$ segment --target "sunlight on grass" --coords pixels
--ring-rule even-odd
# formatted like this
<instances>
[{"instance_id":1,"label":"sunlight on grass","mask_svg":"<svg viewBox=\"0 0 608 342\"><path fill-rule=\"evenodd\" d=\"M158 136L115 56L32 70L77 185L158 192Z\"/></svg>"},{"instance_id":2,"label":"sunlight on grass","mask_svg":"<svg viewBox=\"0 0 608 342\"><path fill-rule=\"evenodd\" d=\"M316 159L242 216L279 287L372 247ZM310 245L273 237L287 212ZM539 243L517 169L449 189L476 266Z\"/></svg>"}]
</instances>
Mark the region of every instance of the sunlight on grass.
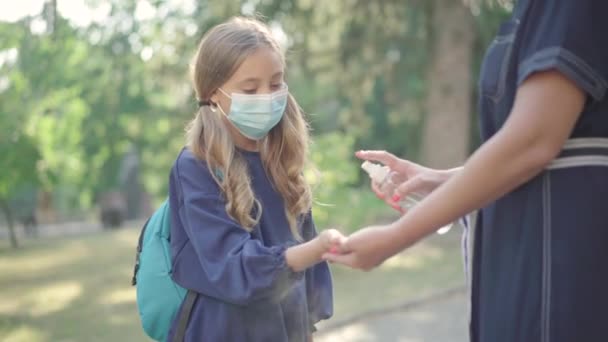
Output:
<instances>
[{"instance_id":1,"label":"sunlight on grass","mask_svg":"<svg viewBox=\"0 0 608 342\"><path fill-rule=\"evenodd\" d=\"M19 311L19 309L21 305L21 297L15 297L13 296L9 298L9 297L4 294L3 294L1 299L0 297L0 313L3 314L8 314Z\"/></svg>"},{"instance_id":2,"label":"sunlight on grass","mask_svg":"<svg viewBox=\"0 0 608 342\"><path fill-rule=\"evenodd\" d=\"M2 337L2 341L7 342L34 342L47 341L45 334L40 331L29 326L21 326L16 329L11 331L7 336Z\"/></svg>"},{"instance_id":3,"label":"sunlight on grass","mask_svg":"<svg viewBox=\"0 0 608 342\"><path fill-rule=\"evenodd\" d=\"M134 258L135 256L135 248L137 245L138 240L140 232L140 227L136 227L136 229L121 230L121 231L116 232L113 236L114 239L124 244L133 246L134 250L133 251Z\"/></svg>"},{"instance_id":4,"label":"sunlight on grass","mask_svg":"<svg viewBox=\"0 0 608 342\"><path fill-rule=\"evenodd\" d=\"M140 325L135 301L135 289L130 284L139 229L124 229L64 238L32 240L26 241L21 249L0 254L0 263L4 266L0 272L0 341L5 342L10 335L12 341L36 342L73 341L99 342L116 341L142 342L147 340ZM14 261L18 261L22 269L8 265ZM39 336L22 327L34 327Z\"/></svg>"},{"instance_id":5,"label":"sunlight on grass","mask_svg":"<svg viewBox=\"0 0 608 342\"><path fill-rule=\"evenodd\" d=\"M134 319L138 314L135 307L132 312L126 312L119 314L114 314L108 318L108 323L114 326L132 326L136 328L138 327L139 319L137 318Z\"/></svg>"},{"instance_id":6,"label":"sunlight on grass","mask_svg":"<svg viewBox=\"0 0 608 342\"><path fill-rule=\"evenodd\" d=\"M135 287L129 287L127 288L121 288L117 290L111 292L100 299L100 303L106 305L112 305L130 303L135 303L136 299L136 294Z\"/></svg>"},{"instance_id":7,"label":"sunlight on grass","mask_svg":"<svg viewBox=\"0 0 608 342\"><path fill-rule=\"evenodd\" d=\"M67 238L31 241L20 250L0 255L0 283L3 287L0 293L0 341L31 342L78 341L95 342L118 341L140 342L149 341L143 332L137 312L135 288L130 285L133 268L136 244L141 229L133 228ZM392 305L430 292L434 289L463 283L458 234L450 232L444 236L435 236L398 256L373 272L365 273L333 265L335 321L357 313ZM367 333L354 327L349 333L361 335ZM352 208L353 215L365 215ZM16 261L22 268L10 265ZM371 299L371 293L382 293ZM336 341L350 341L347 337Z\"/></svg>"},{"instance_id":8,"label":"sunlight on grass","mask_svg":"<svg viewBox=\"0 0 608 342\"><path fill-rule=\"evenodd\" d=\"M26 251L18 251L18 255L0 258L0 274L34 274L39 271L46 271L50 268L55 268L67 265L78 259L86 257L89 253L85 244L79 241L75 241L58 250L54 249L46 250L37 250L30 253Z\"/></svg>"},{"instance_id":9,"label":"sunlight on grass","mask_svg":"<svg viewBox=\"0 0 608 342\"><path fill-rule=\"evenodd\" d=\"M32 316L40 316L56 312L66 308L69 304L80 296L82 292L82 285L74 281L69 282L63 282L40 288L36 288L33 293L29 295L27 299L29 310Z\"/></svg>"}]
</instances>

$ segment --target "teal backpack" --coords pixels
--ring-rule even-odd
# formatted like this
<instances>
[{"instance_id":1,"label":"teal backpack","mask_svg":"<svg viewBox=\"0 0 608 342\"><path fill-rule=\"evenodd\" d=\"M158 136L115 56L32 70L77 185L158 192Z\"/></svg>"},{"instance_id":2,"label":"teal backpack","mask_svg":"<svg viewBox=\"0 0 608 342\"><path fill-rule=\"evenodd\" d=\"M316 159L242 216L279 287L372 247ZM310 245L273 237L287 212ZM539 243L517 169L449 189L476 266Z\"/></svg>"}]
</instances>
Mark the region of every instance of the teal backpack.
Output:
<instances>
[{"instance_id":1,"label":"teal backpack","mask_svg":"<svg viewBox=\"0 0 608 342\"><path fill-rule=\"evenodd\" d=\"M171 277L172 265L170 249L170 210L168 200L165 200L144 225L139 237L132 285L136 286L137 304L142 326L147 335L157 341L166 341L170 328L173 319L178 312L181 304L184 303L172 342L182 342L193 305L197 295L194 291L184 289L174 282Z\"/></svg>"}]
</instances>

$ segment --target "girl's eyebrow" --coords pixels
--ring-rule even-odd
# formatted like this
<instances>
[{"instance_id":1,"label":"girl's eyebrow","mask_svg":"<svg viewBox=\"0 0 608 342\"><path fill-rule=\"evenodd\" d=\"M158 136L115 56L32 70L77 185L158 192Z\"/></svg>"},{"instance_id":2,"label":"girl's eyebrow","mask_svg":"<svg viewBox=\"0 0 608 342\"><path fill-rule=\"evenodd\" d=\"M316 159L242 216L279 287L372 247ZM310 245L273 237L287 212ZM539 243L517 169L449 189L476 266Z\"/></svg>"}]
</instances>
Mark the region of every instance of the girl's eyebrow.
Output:
<instances>
[{"instance_id":1,"label":"girl's eyebrow","mask_svg":"<svg viewBox=\"0 0 608 342\"><path fill-rule=\"evenodd\" d=\"M259 78L251 77L252 78L248 78L239 82L239 84L250 83L255 82L259 82L260 80Z\"/></svg>"},{"instance_id":2,"label":"girl's eyebrow","mask_svg":"<svg viewBox=\"0 0 608 342\"><path fill-rule=\"evenodd\" d=\"M262 80L260 78L254 77L249 77L251 78L247 78L239 82L238 85L244 85L248 83L258 83ZM283 75L283 71L278 71L270 78L273 79L274 79Z\"/></svg>"}]
</instances>

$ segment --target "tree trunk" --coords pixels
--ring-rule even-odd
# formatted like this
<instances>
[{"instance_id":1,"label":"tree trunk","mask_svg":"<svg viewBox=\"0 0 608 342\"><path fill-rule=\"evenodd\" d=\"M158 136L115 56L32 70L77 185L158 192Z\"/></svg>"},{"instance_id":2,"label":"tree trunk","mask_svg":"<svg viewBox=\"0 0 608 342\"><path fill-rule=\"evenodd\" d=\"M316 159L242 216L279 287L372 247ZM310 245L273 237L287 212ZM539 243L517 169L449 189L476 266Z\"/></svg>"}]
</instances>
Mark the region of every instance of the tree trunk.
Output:
<instances>
[{"instance_id":1,"label":"tree trunk","mask_svg":"<svg viewBox=\"0 0 608 342\"><path fill-rule=\"evenodd\" d=\"M431 59L428 72L425 122L423 128L421 154L423 164L431 167L442 168L457 166L464 162L469 152L469 145L471 110L471 69L474 38L473 19L469 9L463 4L462 0L430 0L429 8L431 17Z\"/></svg>"},{"instance_id":2,"label":"tree trunk","mask_svg":"<svg viewBox=\"0 0 608 342\"><path fill-rule=\"evenodd\" d=\"M7 200L3 199L0 198L0 208L4 213L8 226L9 231L9 235L11 247L16 248L20 247L19 246L16 234L15 229L14 223L11 210L8 204Z\"/></svg>"}]
</instances>

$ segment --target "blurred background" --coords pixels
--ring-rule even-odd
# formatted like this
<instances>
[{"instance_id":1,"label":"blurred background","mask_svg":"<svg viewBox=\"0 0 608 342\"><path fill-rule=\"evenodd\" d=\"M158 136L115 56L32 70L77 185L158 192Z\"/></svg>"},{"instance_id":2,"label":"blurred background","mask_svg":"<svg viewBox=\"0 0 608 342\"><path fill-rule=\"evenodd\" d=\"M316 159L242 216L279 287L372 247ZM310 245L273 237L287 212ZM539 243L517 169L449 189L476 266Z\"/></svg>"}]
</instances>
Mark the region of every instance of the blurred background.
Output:
<instances>
[{"instance_id":1,"label":"blurred background","mask_svg":"<svg viewBox=\"0 0 608 342\"><path fill-rule=\"evenodd\" d=\"M167 195L169 169L184 143L184 128L197 107L188 76L188 66L203 32L234 15L259 15L268 23L288 52L290 90L309 116L314 136L311 158L322 174L315 187L315 218L319 228L336 227L349 233L363 226L395 219L397 215L374 196L352 153L358 149L386 149L398 155L434 167L457 167L479 143L476 119L476 82L481 60L500 23L509 16L512 5L509 1L464 0L352 0L330 1L293 0L0 0L0 341L146 341L137 314L134 289L130 285L137 238L143 221ZM467 311L459 243L460 227L434 237L392 259L374 272L361 273L335 267L336 316L320 326L319 341L458 341L466 339Z\"/></svg>"}]
</instances>

